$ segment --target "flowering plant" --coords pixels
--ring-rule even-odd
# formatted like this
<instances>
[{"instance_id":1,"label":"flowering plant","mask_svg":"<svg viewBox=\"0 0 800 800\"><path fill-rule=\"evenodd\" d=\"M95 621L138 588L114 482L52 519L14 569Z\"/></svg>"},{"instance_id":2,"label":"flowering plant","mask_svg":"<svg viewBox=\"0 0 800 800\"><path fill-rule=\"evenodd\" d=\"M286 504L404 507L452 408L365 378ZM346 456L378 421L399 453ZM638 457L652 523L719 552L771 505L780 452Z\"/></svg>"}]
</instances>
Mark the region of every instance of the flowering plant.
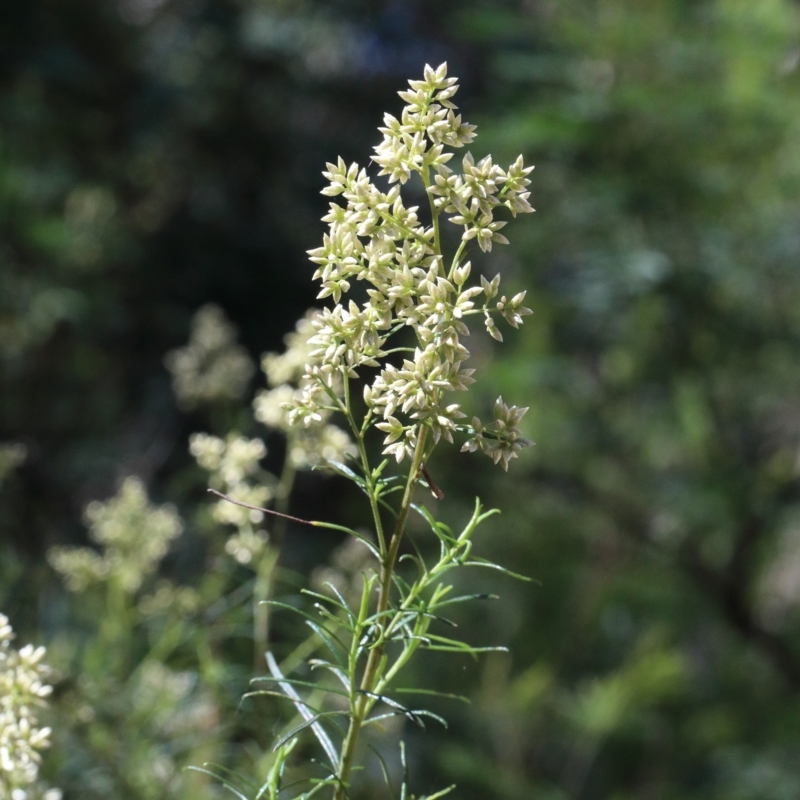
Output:
<instances>
[{"instance_id":1,"label":"flowering plant","mask_svg":"<svg viewBox=\"0 0 800 800\"><path fill-rule=\"evenodd\" d=\"M52 688L47 682L51 670L44 662L45 648L26 645L17 651L11 645L14 634L7 617L0 612L0 800L61 800L60 790L46 788L38 780L41 751L50 745L51 728L40 726L38 710L46 707Z\"/></svg>"},{"instance_id":2,"label":"flowering plant","mask_svg":"<svg viewBox=\"0 0 800 800\"><path fill-rule=\"evenodd\" d=\"M306 799L328 790L335 800L349 798L362 730L396 714L418 723L431 712L404 706L392 690L396 678L419 649L472 653L482 650L435 631L446 607L475 598L453 595L444 577L458 566L501 568L472 554L472 537L478 525L490 515L476 499L473 515L458 534L414 500L420 483L441 499L443 494L430 478L425 466L438 443L466 433L463 450L484 452L505 469L528 442L518 428L525 410L496 400L493 421L464 423L466 416L451 395L475 382L463 340L469 333L468 318L480 315L490 335L499 341L498 317L516 328L531 311L523 306L525 293L499 297L500 276L470 284L471 264L465 259L471 242L487 253L494 244L507 244L497 213L505 208L512 215L529 212L528 173L521 156L504 171L488 156L477 162L467 152L460 173L448 167L453 152L475 139L475 127L463 121L452 101L458 87L444 63L436 69L426 66L423 80L410 81L400 119L387 114L373 159L389 182L383 192L357 164L327 164L325 195L345 200L332 203L323 220L330 224L322 246L309 252L322 288L318 298L332 298L335 306L312 314L300 326L287 354L264 365L277 376L283 366L292 365L291 376L300 375L296 386L274 389L256 402L257 415L268 424L278 421L302 443L302 432L326 431L330 415L340 415L353 441L340 447L341 461L324 452L313 460L354 482L368 499L374 529L370 535L329 522L307 523L342 531L361 541L374 558L354 598L330 583L327 592L306 592L315 599L315 614L272 599L265 602L275 608L299 612L328 656L307 662L311 673L289 678L270 652L265 655L270 674L254 680L267 686L252 693L277 695L293 705L298 721L279 738L268 776L252 796L277 800L289 754L304 731L311 731L323 753L324 771L295 797ZM439 544L438 557L430 564L419 555L401 555L407 522L412 511L423 517ZM418 206L407 206L400 190L416 173L429 202L430 222L422 222ZM452 258L445 259L443 219L463 229ZM367 440L373 428L383 433L383 461L372 461ZM206 440L194 439L193 451L219 472ZM256 515L270 511L251 501L216 492ZM242 799L245 791L228 773L220 779ZM402 475L390 475L391 458L409 465ZM405 558L416 566L415 576L400 569ZM401 797L410 797L404 781ZM361 403L356 386L363 383Z\"/></svg>"}]
</instances>

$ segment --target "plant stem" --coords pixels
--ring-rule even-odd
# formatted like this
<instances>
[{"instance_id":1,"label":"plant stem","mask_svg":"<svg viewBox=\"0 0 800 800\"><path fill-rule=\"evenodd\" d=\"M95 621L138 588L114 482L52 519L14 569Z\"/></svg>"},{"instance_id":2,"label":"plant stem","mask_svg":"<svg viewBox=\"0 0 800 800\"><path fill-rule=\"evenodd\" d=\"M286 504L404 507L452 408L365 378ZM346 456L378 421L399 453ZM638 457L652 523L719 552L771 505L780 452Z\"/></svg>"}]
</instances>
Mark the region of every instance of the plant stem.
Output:
<instances>
[{"instance_id":1,"label":"plant stem","mask_svg":"<svg viewBox=\"0 0 800 800\"><path fill-rule=\"evenodd\" d=\"M459 265L461 257L467 245L466 241L462 240L454 256L449 273L448 274L448 279L452 280L454 274L456 269Z\"/></svg>"},{"instance_id":2,"label":"plant stem","mask_svg":"<svg viewBox=\"0 0 800 800\"><path fill-rule=\"evenodd\" d=\"M385 536L378 503L375 493L373 482L373 478L364 440L364 431L359 429L352 412L350 389L350 382L348 376L344 374L343 379L345 402L343 410L357 443L371 508L381 554L385 555L386 551Z\"/></svg>"},{"instance_id":3,"label":"plant stem","mask_svg":"<svg viewBox=\"0 0 800 800\"><path fill-rule=\"evenodd\" d=\"M431 185L430 178L430 167L426 166L420 173L422 180L429 202L431 213L434 232L434 248L436 253L441 254L440 228L439 223L439 212L435 206L433 197L428 190Z\"/></svg>"},{"instance_id":4,"label":"plant stem","mask_svg":"<svg viewBox=\"0 0 800 800\"><path fill-rule=\"evenodd\" d=\"M277 564L280 554L280 545L267 544L258 562L253 592L253 637L254 641L253 652L254 668L256 672L263 671L266 665L265 656L268 646L269 639L270 607L267 602L272 598Z\"/></svg>"},{"instance_id":5,"label":"plant stem","mask_svg":"<svg viewBox=\"0 0 800 800\"><path fill-rule=\"evenodd\" d=\"M335 791L333 800L345 800L347 785L352 767L361 728L368 710L370 699L368 693L372 692L376 683L386 644L385 639L370 650L360 687L360 692L351 698L351 714L349 727L343 743L339 761L338 777L339 781ZM389 606L394 571L412 502L414 490L419 480L420 468L424 461L425 449L428 427L420 425L415 449L404 493L391 540L380 569L380 588L375 618L380 619ZM360 635L355 635L354 646L358 648Z\"/></svg>"},{"instance_id":6,"label":"plant stem","mask_svg":"<svg viewBox=\"0 0 800 800\"><path fill-rule=\"evenodd\" d=\"M387 551L376 496L365 448L363 433L356 425L351 411L348 378L344 374L345 394L345 413L357 440L376 526L382 558L379 581L380 586L375 618L381 621L389 606L393 581L393 576L414 493L425 458L428 428L421 424L418 429L418 436L403 496ZM350 699L351 707L350 722L340 755L338 767L338 783L332 800L346 800L347 787L355 756L361 728L374 700L370 697L379 679L387 640L382 635L379 642L370 649L358 693L354 692ZM427 191L430 184L430 168L426 166L420 174L430 203L434 235L434 251L441 257L441 249L438 213L433 202L433 198ZM354 635L351 661L354 665L363 632L358 629ZM355 675L350 678L354 687Z\"/></svg>"},{"instance_id":7,"label":"plant stem","mask_svg":"<svg viewBox=\"0 0 800 800\"><path fill-rule=\"evenodd\" d=\"M262 670L266 667L265 655L269 642L270 608L267 602L272 599L278 563L286 530L286 520L279 516L275 522L269 542L266 546L257 566L253 595L253 611L254 667L256 671ZM291 438L287 443L287 451L279 483L275 493L277 511L285 515L289 507L289 501L296 474L295 468L292 464L290 458Z\"/></svg>"},{"instance_id":8,"label":"plant stem","mask_svg":"<svg viewBox=\"0 0 800 800\"><path fill-rule=\"evenodd\" d=\"M130 658L130 646L133 620L131 619L129 597L121 583L119 577L113 576L106 584L106 613L101 621L98 637L102 649L109 654L109 663L114 665L112 671L119 677L125 676Z\"/></svg>"}]
</instances>

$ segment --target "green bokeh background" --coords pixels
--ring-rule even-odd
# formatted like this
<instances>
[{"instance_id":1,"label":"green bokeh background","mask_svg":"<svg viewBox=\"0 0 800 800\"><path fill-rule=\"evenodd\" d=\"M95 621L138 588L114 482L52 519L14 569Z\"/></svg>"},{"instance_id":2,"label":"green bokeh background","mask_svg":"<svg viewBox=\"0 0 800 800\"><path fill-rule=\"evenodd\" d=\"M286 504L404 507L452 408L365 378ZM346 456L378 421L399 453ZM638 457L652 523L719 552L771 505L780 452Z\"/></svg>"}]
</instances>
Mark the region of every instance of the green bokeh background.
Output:
<instances>
[{"instance_id":1,"label":"green bokeh background","mask_svg":"<svg viewBox=\"0 0 800 800\"><path fill-rule=\"evenodd\" d=\"M197 582L204 569L203 477L188 457L187 438L195 430L258 432L244 403L183 413L172 395L163 355L186 341L192 314L207 301L223 307L253 357L274 348L315 297L305 252L322 238L322 166L336 157L366 162L383 111L398 113L403 82L445 59L463 84L457 99L467 120L479 124L475 155L535 163L531 200L537 212L508 226L511 243L477 262L490 275L502 271L506 287L526 291L535 315L501 347L476 336L473 358L482 378L467 403L484 413L496 395L529 408L525 431L536 443L505 476L484 459L443 452L429 467L448 496L438 509L444 518L460 519L476 494L504 511L483 531L482 554L538 579L530 585L482 575L465 579L473 590L498 592L503 599L457 620L474 643L509 644L509 655L423 662L413 680L432 688L456 687L473 698L471 706L435 706L451 720L449 731L406 732L414 782L421 789L458 782L460 798L783 800L800 796L800 485L800 6L789 0L567 0L400 2L233 0L30 0L0 9L0 441L24 443L28 460L0 487L0 604L23 641L58 642L66 666L104 610L67 597L43 556L50 545L84 542L83 506L113 494L123 476L139 475L155 501L177 503L188 531L163 570L176 581ZM58 729L44 772L69 798L166 798L145 779L134 782L107 766L126 757L88 716L77 734ZM266 706L211 734L231 761L254 761L273 731ZM247 644L215 650L202 671L232 715L249 674ZM353 499L334 482L309 477L299 484L293 506L308 513L347 516ZM291 530L283 559L301 573L326 560L334 542ZM147 726L126 711L116 735L142 749L137 771L149 769ZM63 666L56 705L78 678ZM186 654L173 667L197 670ZM200 623L186 652L204 638Z\"/></svg>"}]
</instances>

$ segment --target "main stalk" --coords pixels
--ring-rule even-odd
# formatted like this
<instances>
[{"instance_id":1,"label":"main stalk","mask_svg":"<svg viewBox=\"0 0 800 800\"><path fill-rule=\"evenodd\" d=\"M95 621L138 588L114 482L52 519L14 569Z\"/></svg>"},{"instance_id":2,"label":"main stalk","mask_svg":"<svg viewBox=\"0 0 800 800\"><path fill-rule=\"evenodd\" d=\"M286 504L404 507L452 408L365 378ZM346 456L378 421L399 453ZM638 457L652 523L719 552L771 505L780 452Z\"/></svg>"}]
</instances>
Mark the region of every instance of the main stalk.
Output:
<instances>
[{"instance_id":1,"label":"main stalk","mask_svg":"<svg viewBox=\"0 0 800 800\"><path fill-rule=\"evenodd\" d=\"M343 743L339 761L338 782L334 795L334 800L346 800L348 783L354 760L360 732L371 704L371 695L374 691L378 676L378 672L385 650L386 643L382 642L370 649L367 662L357 694L351 698L351 714L349 727ZM414 492L424 460L425 448L428 430L426 426L420 425L418 431L418 437L404 493L389 547L380 568L380 586L375 618L379 620L378 625L383 626L383 618L389 606L394 571L412 502Z\"/></svg>"}]
</instances>

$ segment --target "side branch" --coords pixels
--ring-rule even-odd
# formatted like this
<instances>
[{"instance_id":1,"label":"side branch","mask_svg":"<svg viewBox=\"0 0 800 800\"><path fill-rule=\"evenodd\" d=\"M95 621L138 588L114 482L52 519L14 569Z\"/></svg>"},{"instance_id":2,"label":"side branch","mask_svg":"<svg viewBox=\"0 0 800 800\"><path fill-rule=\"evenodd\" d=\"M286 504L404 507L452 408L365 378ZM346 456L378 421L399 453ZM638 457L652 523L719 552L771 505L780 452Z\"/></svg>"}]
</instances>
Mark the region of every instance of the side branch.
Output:
<instances>
[{"instance_id":1,"label":"side branch","mask_svg":"<svg viewBox=\"0 0 800 800\"><path fill-rule=\"evenodd\" d=\"M246 503L235 499L209 487L207 491L235 505L275 516L302 524L317 527L317 523L280 512Z\"/></svg>"}]
</instances>

